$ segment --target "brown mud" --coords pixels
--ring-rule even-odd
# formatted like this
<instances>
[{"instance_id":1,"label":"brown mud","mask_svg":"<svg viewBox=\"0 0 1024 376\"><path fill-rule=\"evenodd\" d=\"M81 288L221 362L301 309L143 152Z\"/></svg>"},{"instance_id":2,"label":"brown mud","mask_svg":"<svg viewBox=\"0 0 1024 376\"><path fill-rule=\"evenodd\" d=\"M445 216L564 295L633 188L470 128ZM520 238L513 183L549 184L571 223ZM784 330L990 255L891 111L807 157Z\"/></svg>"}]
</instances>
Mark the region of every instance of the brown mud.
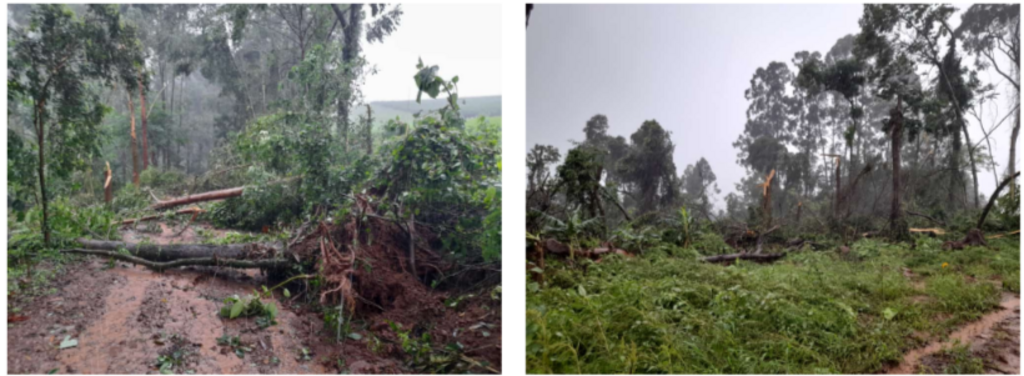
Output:
<instances>
[{"instance_id":1,"label":"brown mud","mask_svg":"<svg viewBox=\"0 0 1024 376\"><path fill-rule=\"evenodd\" d=\"M22 296L9 303L18 306L27 320L8 324L8 372L14 373L159 374L158 358L177 356L170 370L175 373L223 374L398 373L425 372L409 362L410 357L401 345L403 336L423 338L426 332L433 350L454 346L461 348L456 358L465 361L458 370L482 373L501 370L501 300L490 297L490 288L471 295L435 291L408 274L394 272L393 251L371 249L363 255L377 280L362 282L369 287L384 287L384 291L365 291L367 306L379 306L385 310L361 308L350 323L351 336L337 344L335 334L325 325L322 313L314 312L308 302L317 300L298 292L286 299L279 291L262 301L275 303L278 309L277 324L261 329L256 318L227 319L218 315L226 297L249 295L263 286L274 285L257 271L241 271L208 267L192 267L156 273L142 267L93 257L66 266L66 273L52 282L56 294L30 299ZM148 241L159 244L196 242L194 228L185 229L160 223L160 233L142 234L134 230L123 233L125 241ZM65 337L79 340L76 347L58 349ZM429 369L444 372L444 365ZM402 326L396 332L389 323Z\"/></svg>"},{"instance_id":2,"label":"brown mud","mask_svg":"<svg viewBox=\"0 0 1024 376\"><path fill-rule=\"evenodd\" d=\"M1018 295L1004 292L998 310L983 316L978 320L961 327L944 339L931 342L925 346L912 350L905 354L901 363L887 370L888 374L943 373L949 361L942 352L959 344L967 345L974 356L979 358L984 362L987 373L1006 374L1020 374L1020 355L1019 351L1020 333L1020 299Z\"/></svg>"}]
</instances>

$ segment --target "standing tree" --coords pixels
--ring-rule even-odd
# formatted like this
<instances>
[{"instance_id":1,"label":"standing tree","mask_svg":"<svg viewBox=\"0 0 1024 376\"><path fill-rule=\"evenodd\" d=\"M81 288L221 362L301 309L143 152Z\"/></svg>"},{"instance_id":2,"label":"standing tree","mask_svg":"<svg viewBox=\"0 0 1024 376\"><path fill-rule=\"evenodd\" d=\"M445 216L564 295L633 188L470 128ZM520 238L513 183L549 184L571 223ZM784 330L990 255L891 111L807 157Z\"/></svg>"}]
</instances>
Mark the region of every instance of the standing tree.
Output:
<instances>
[{"instance_id":1,"label":"standing tree","mask_svg":"<svg viewBox=\"0 0 1024 376\"><path fill-rule=\"evenodd\" d=\"M71 172L84 166L86 158L98 151L98 127L107 109L100 102L98 96L88 83L95 79L109 84L113 82L112 68L142 62L137 59L141 49L132 27L123 23L116 7L105 5L90 5L84 20L64 5L43 4L32 11L30 26L25 34L12 31L8 68L8 85L11 97L22 97L31 102L33 110L32 119L37 143L38 157L37 171L42 209L42 227L45 245L51 244L48 214L47 176L67 179ZM47 145L47 139L55 141ZM45 156L50 156L49 165Z\"/></svg>"},{"instance_id":2,"label":"standing tree","mask_svg":"<svg viewBox=\"0 0 1024 376\"><path fill-rule=\"evenodd\" d=\"M342 28L344 42L342 52L343 70L344 76L349 78L342 88L342 92L337 101L337 114L342 142L347 148L349 125L349 110L354 98L354 89L356 72L354 68L362 65L357 61L360 49L359 37L364 27L363 22L367 18L363 11L363 4L348 4L343 7L332 3L330 6ZM366 31L366 39L367 43L379 42L396 30L399 25L402 12L400 5L396 5L388 11L385 4L370 4L371 18L376 18L365 25Z\"/></svg>"},{"instance_id":3,"label":"standing tree","mask_svg":"<svg viewBox=\"0 0 1024 376\"><path fill-rule=\"evenodd\" d=\"M641 214L656 210L659 204L666 205L674 204L678 193L678 182L676 178L676 169L672 157L674 150L674 146L669 137L669 133L663 129L657 121L649 120L644 122L638 130L631 135L631 142L629 150L617 166L618 172L625 184L629 184L635 188L632 192Z\"/></svg>"},{"instance_id":4,"label":"standing tree","mask_svg":"<svg viewBox=\"0 0 1024 376\"><path fill-rule=\"evenodd\" d=\"M716 176L712 170L709 163L702 156L695 165L688 165L685 169L681 178L683 187L685 191L687 200L709 221L711 220L711 211L712 207L708 193L711 192L717 194L721 192L716 183Z\"/></svg>"},{"instance_id":5,"label":"standing tree","mask_svg":"<svg viewBox=\"0 0 1024 376\"><path fill-rule=\"evenodd\" d=\"M962 22L958 29L964 30L964 50L976 56L976 64L978 69L992 68L1016 89L1009 101L1015 106L1013 110L1015 121L1011 134L1009 158L1006 176L1013 176L1016 171L1016 150L1020 129L1020 86L1020 4L977 4L972 6L962 15ZM998 56L1002 56L1011 61L1009 67L1000 67ZM1010 185L1012 195L1014 186Z\"/></svg>"}]
</instances>

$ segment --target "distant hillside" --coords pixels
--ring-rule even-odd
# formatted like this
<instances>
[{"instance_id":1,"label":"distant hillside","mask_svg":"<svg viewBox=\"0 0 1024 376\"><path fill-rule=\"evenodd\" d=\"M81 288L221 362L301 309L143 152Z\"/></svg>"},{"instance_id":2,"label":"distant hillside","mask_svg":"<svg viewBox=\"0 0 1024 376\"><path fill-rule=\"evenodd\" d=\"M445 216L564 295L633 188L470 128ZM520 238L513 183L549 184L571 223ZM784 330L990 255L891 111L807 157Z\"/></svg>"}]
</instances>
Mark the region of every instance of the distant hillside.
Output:
<instances>
[{"instance_id":1,"label":"distant hillside","mask_svg":"<svg viewBox=\"0 0 1024 376\"><path fill-rule=\"evenodd\" d=\"M413 100L403 101L376 101L370 103L378 124L397 116L403 121L411 121L415 112L434 110L444 107L445 103L444 99L423 99L419 104ZM501 117L501 96L484 96L482 97L468 97L459 99L460 110L464 118L470 119L481 116L490 117ZM365 105L353 109L353 116L365 114Z\"/></svg>"}]
</instances>

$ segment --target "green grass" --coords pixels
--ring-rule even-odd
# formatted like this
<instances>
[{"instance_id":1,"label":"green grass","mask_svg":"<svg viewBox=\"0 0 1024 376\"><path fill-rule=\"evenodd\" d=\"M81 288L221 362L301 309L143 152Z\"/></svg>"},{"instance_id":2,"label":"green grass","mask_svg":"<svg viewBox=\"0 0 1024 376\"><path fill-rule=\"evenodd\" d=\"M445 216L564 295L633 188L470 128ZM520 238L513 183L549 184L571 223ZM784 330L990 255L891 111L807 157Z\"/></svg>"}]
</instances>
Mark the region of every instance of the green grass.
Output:
<instances>
[{"instance_id":1,"label":"green grass","mask_svg":"<svg viewBox=\"0 0 1024 376\"><path fill-rule=\"evenodd\" d=\"M1016 238L993 240L993 249L971 248L961 251L941 251L941 242L921 238L914 250L871 240L857 242L849 254L803 251L771 265L743 263L727 266L702 263L691 257L670 257L688 252L653 252L630 260L616 256L571 267L550 258L546 272L547 286L528 285L527 364L530 373L872 373L900 360L905 351L920 344L924 334L940 335L997 307L1002 289L1017 291L1019 284L1019 248ZM907 278L902 268L908 268L915 276Z\"/></svg>"}]
</instances>

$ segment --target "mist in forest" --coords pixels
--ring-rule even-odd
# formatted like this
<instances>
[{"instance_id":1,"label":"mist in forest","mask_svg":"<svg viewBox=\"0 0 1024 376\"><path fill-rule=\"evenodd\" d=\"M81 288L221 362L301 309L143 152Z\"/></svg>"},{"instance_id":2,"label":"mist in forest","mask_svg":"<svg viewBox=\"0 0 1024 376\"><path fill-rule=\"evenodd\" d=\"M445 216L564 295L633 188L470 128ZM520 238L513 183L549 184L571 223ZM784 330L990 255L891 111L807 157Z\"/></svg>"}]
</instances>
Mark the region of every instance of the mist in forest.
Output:
<instances>
[{"instance_id":1,"label":"mist in forest","mask_svg":"<svg viewBox=\"0 0 1024 376\"><path fill-rule=\"evenodd\" d=\"M685 168L704 158L716 176L721 193L710 196L716 210L726 210L726 198L731 192L741 196L750 188L751 167L734 144L752 122L761 121L750 112L756 98L745 96L755 82L772 75L785 76L784 96L793 97L793 84L801 70L794 64L799 52L852 55L852 38L862 30L858 23L866 11L861 4L835 5L539 5L533 11L527 31L527 152L536 145L553 145L564 158L574 142L585 142L584 126L597 114L607 117L607 135L629 138L646 120L655 120L668 132L674 147L675 176L683 175ZM970 69L982 86L993 85L990 90L976 95L965 118L971 143L976 145L978 193L984 198L989 196L1007 169L1013 116L1008 116L1017 103L1014 86L992 67L979 69L974 65L980 55L959 51L963 66ZM877 116L862 128L864 144L855 146L860 149L870 145L884 156L885 138L879 135L886 109L879 107ZM841 129L827 136L827 150L816 150L815 166L829 163L821 154L843 153ZM924 84L931 84L937 70L927 64L919 64L918 71ZM970 4L961 4L949 19L950 27L957 28ZM1008 75L1011 63L1003 53L995 53L994 58ZM776 61L785 71L770 74ZM945 52L947 37L942 37L940 54ZM816 174L824 184L825 168ZM788 147L794 154L798 148L793 142ZM763 181L767 170L755 179Z\"/></svg>"}]
</instances>

